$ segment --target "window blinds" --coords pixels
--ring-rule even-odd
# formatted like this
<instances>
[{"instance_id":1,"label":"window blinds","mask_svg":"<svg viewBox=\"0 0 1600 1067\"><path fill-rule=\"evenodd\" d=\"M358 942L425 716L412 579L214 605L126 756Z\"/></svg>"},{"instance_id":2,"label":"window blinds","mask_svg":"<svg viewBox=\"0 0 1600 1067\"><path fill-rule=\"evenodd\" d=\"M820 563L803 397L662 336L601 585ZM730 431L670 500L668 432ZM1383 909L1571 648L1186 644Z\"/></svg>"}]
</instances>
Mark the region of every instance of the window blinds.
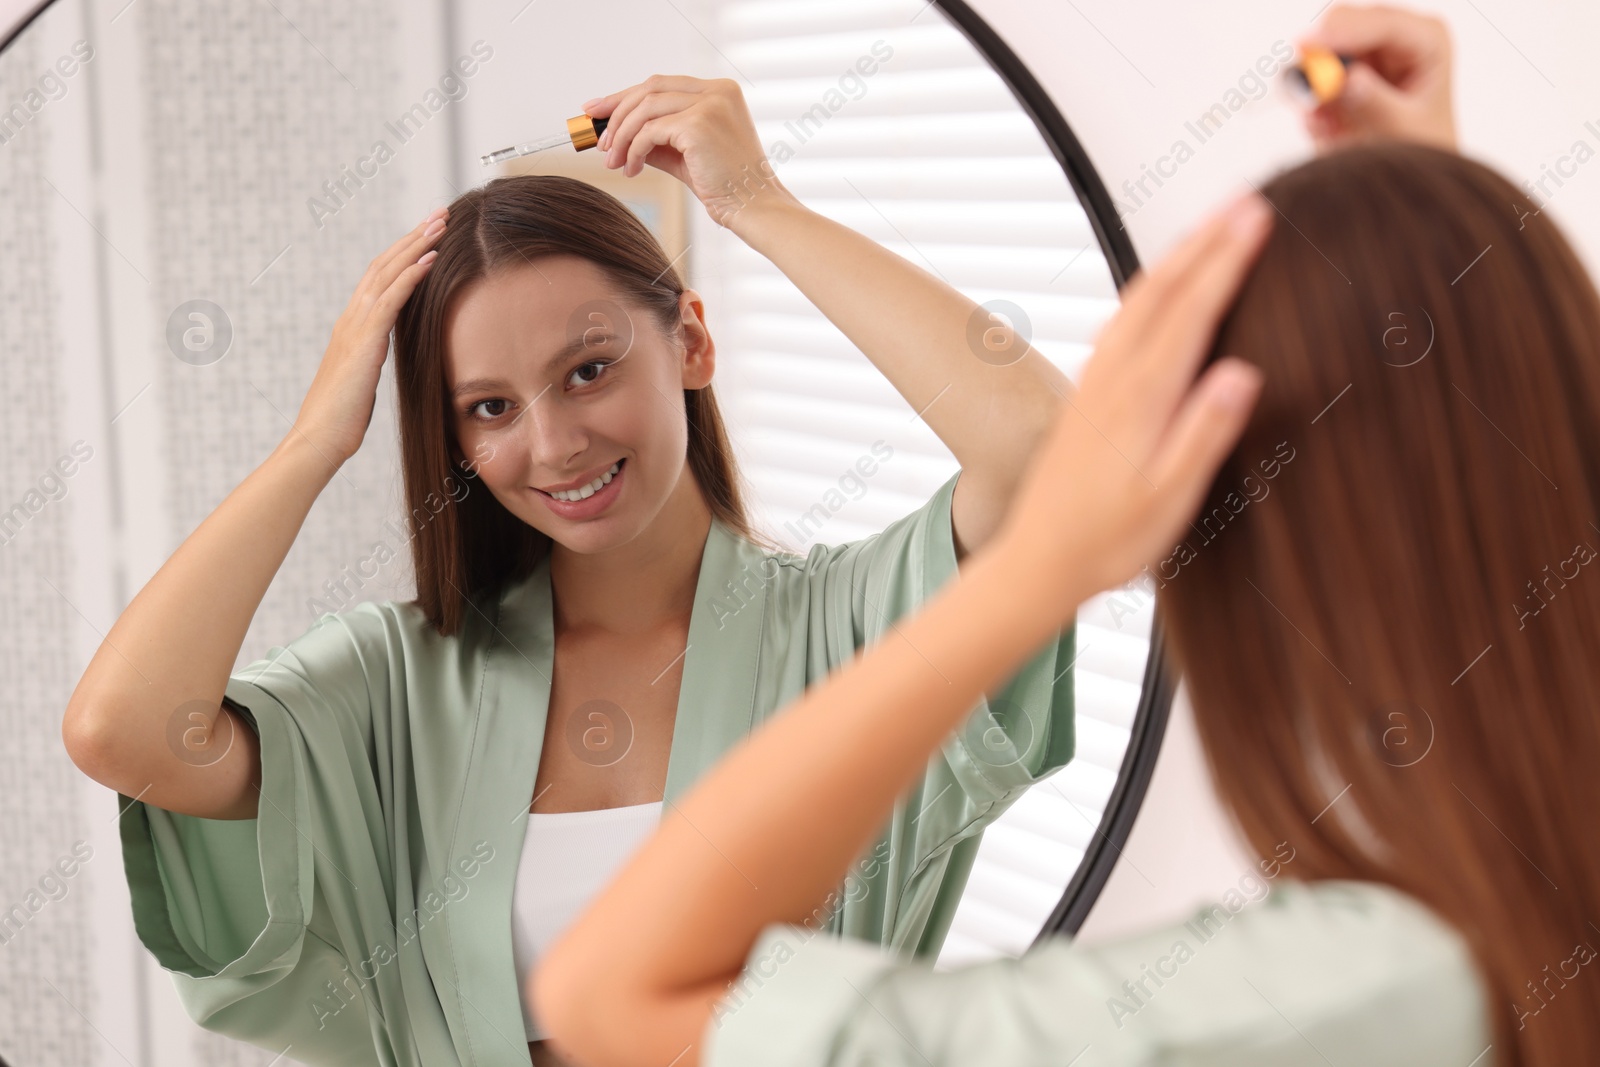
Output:
<instances>
[{"instance_id":1,"label":"window blinds","mask_svg":"<svg viewBox=\"0 0 1600 1067\"><path fill-rule=\"evenodd\" d=\"M1076 380L1096 332L1118 305L1114 281L1087 218L1061 169L1004 82L937 8L916 0L711 0L710 42L741 86L778 177L811 208L872 237L982 303L1003 299L1022 309L1033 346ZM719 343L718 385L743 467L755 491L751 513L766 530L796 550L865 537L920 506L958 467L952 455L883 376L770 262L701 216L694 234L696 280L717 291L710 324ZM1122 592L1098 596L1080 608L1076 673L1077 751L1069 766L1028 792L988 831L938 964L939 968L1024 952L1052 910L1095 836L1129 741L1149 649L1149 598ZM840 481L862 456L873 457L874 475Z\"/></svg>"}]
</instances>

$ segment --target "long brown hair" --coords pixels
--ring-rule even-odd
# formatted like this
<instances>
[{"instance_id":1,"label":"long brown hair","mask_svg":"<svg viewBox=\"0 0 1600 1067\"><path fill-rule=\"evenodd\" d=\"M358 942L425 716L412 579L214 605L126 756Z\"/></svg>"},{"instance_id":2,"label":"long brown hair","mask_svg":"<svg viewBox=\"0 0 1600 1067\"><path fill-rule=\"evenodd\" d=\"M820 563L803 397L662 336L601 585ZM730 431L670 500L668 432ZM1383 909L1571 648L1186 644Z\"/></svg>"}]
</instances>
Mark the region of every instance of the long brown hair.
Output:
<instances>
[{"instance_id":1,"label":"long brown hair","mask_svg":"<svg viewBox=\"0 0 1600 1067\"><path fill-rule=\"evenodd\" d=\"M643 311L671 338L677 335L684 281L649 229L615 197L585 182L553 174L499 177L453 201L447 230L436 245L439 257L398 314L394 336L402 468L409 516L418 605L441 636L457 633L469 609L468 598L495 593L531 572L550 550L550 538L511 513L477 481L469 461L465 469L452 461L453 423L446 382L446 316L452 300L469 285L499 270L528 263L539 255L565 253L595 262L614 286L617 303ZM766 545L767 540L750 526L743 503L744 488L712 387L682 391L689 433L686 460L714 516L744 538ZM440 494L440 486L465 486L465 491Z\"/></svg>"},{"instance_id":2,"label":"long brown hair","mask_svg":"<svg viewBox=\"0 0 1600 1067\"><path fill-rule=\"evenodd\" d=\"M1286 839L1296 847L1293 877L1384 882L1417 897L1468 939L1487 987L1498 1064L1600 1063L1600 971L1575 972L1600 945L1600 855L1592 820L1600 811L1600 564L1585 567L1600 544L1600 299L1565 238L1522 192L1483 164L1427 146L1387 144L1341 150L1277 176L1261 190L1281 214L1209 355L1236 354L1263 369L1265 384L1245 434L1217 477L1186 544L1166 567L1157 596L1174 664L1186 679L1205 752L1222 801L1261 856Z\"/></svg>"}]
</instances>

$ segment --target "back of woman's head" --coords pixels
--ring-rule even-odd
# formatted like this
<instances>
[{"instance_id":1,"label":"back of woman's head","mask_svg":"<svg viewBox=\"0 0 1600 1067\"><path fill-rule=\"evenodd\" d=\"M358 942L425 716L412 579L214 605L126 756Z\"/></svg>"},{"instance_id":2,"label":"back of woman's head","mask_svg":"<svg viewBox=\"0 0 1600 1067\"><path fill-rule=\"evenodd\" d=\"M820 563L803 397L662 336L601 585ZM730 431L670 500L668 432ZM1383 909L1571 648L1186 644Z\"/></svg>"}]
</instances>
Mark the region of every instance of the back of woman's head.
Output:
<instances>
[{"instance_id":1,"label":"back of woman's head","mask_svg":"<svg viewBox=\"0 0 1600 1067\"><path fill-rule=\"evenodd\" d=\"M649 229L619 200L589 183L561 176L523 175L494 179L451 202L448 228L437 243L438 257L397 316L394 344L401 454L419 606L440 634L454 634L471 610L466 598L497 592L530 572L550 549L550 538L510 512L474 477L470 459L464 466L452 459L452 411L446 382L448 318L452 303L471 284L550 255L579 256L597 265L612 287L605 313L676 337L684 280ZM682 390L688 428L686 461L714 516L745 538L765 542L747 521L737 468L712 387Z\"/></svg>"},{"instance_id":2,"label":"back of woman's head","mask_svg":"<svg viewBox=\"0 0 1600 1067\"><path fill-rule=\"evenodd\" d=\"M1285 839L1296 849L1290 876L1387 882L1421 899L1468 937L1480 962L1497 1028L1496 1063L1600 1063L1600 973L1577 972L1599 947L1600 859L1589 818L1600 811L1600 561L1600 300L1572 250L1548 217L1496 172L1458 155L1407 144L1344 149L1277 176L1261 190L1280 212L1273 233L1220 329L1211 357L1231 353L1259 365L1266 381L1246 432L1222 469L1187 539L1153 577L1175 664L1184 676L1220 796L1262 856Z\"/></svg>"}]
</instances>

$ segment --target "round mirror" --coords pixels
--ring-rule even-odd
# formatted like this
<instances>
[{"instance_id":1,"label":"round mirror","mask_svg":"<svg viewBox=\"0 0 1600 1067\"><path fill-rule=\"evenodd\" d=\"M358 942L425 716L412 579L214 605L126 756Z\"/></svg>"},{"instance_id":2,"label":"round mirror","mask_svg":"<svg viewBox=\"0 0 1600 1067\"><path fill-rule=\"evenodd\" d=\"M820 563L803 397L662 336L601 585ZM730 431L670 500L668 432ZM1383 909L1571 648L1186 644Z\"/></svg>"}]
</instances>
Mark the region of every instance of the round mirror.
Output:
<instances>
[{"instance_id":1,"label":"round mirror","mask_svg":"<svg viewBox=\"0 0 1600 1067\"><path fill-rule=\"evenodd\" d=\"M341 312L368 262L431 208L503 173L570 174L616 195L652 230L704 303L722 355L715 382L757 526L795 552L867 538L924 505L958 469L954 458L914 406L773 264L712 221L683 185L653 168L628 179L568 145L483 166L484 153L564 132L585 101L665 72L737 79L780 179L811 208L864 234L963 291L988 311L972 341L981 359L987 323L1005 323L1074 379L1137 262L1105 189L1060 113L1005 43L958 0L596 0L590 3L367 3L59 2L0 11L0 210L8 253L0 263L8 437L0 494L0 615L13 665L0 784L0 1002L8 1005L0 1052L11 1064L268 1065L275 1055L195 1026L131 920L115 793L84 777L62 749L62 715L79 677L130 599L290 429ZM1025 951L1042 934L1075 932L1101 888L1142 799L1172 696L1153 638L1154 589L1133 585L1089 600L1078 615L1073 759L1022 796L984 832L937 962L940 967ZM317 501L249 627L239 666L303 633L324 613L413 596L389 360L366 441Z\"/></svg>"}]
</instances>

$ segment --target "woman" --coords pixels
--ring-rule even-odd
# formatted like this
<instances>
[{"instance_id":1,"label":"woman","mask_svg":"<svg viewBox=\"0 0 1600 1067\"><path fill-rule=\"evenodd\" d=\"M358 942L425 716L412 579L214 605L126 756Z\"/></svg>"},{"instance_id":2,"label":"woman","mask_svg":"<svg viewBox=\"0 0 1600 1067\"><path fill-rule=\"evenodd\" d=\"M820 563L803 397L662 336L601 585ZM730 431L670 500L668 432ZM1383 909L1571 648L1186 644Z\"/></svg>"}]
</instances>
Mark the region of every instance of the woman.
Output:
<instances>
[{"instance_id":1,"label":"woman","mask_svg":"<svg viewBox=\"0 0 1600 1067\"><path fill-rule=\"evenodd\" d=\"M996 536L914 617L740 746L706 776L547 956L533 994L561 1049L587 1065L1240 1064L1550 1065L1600 1062L1600 984L1585 970L1600 945L1600 860L1589 823L1600 802L1594 635L1600 632L1600 581L1583 571L1600 539L1600 297L1555 225L1506 179L1445 149L1393 141L1342 148L1275 178L1131 285ZM1184 922L1088 949L1058 939L1025 955L940 974L881 950L811 937L810 910L868 843L871 828L967 705L1093 593L1140 576L1154 584L1219 792L1278 891L1256 907L1224 901ZM829 741L845 722L872 741L842 749ZM827 816L798 848L787 843L820 807Z\"/></svg>"},{"instance_id":2,"label":"woman","mask_svg":"<svg viewBox=\"0 0 1600 1067\"><path fill-rule=\"evenodd\" d=\"M746 523L734 464L711 390L716 354L702 302L647 231L618 201L582 183L554 177L503 178L466 194L374 259L345 311L288 438L187 540L124 611L75 691L62 732L76 764L127 799L120 823L137 930L200 1025L312 1063L543 1063L552 1059L523 989L545 946L701 772L737 741L933 592L992 536L1065 378L1035 351L999 368L967 348L973 302L878 244L807 210L767 173L752 121L733 83L671 77L646 83L684 104L678 118L705 133L685 155L663 147L652 160L683 178L714 217L780 266L917 408L962 464L926 505L874 537L796 555L760 545ZM998 732L986 699L883 824L874 861L831 905L829 931L928 956L940 948L985 826L1072 754L1073 627L1068 623L1049 647L991 691L1008 714ZM318 493L363 441L392 324L417 598L324 615L308 633L230 677L247 626Z\"/></svg>"}]
</instances>

